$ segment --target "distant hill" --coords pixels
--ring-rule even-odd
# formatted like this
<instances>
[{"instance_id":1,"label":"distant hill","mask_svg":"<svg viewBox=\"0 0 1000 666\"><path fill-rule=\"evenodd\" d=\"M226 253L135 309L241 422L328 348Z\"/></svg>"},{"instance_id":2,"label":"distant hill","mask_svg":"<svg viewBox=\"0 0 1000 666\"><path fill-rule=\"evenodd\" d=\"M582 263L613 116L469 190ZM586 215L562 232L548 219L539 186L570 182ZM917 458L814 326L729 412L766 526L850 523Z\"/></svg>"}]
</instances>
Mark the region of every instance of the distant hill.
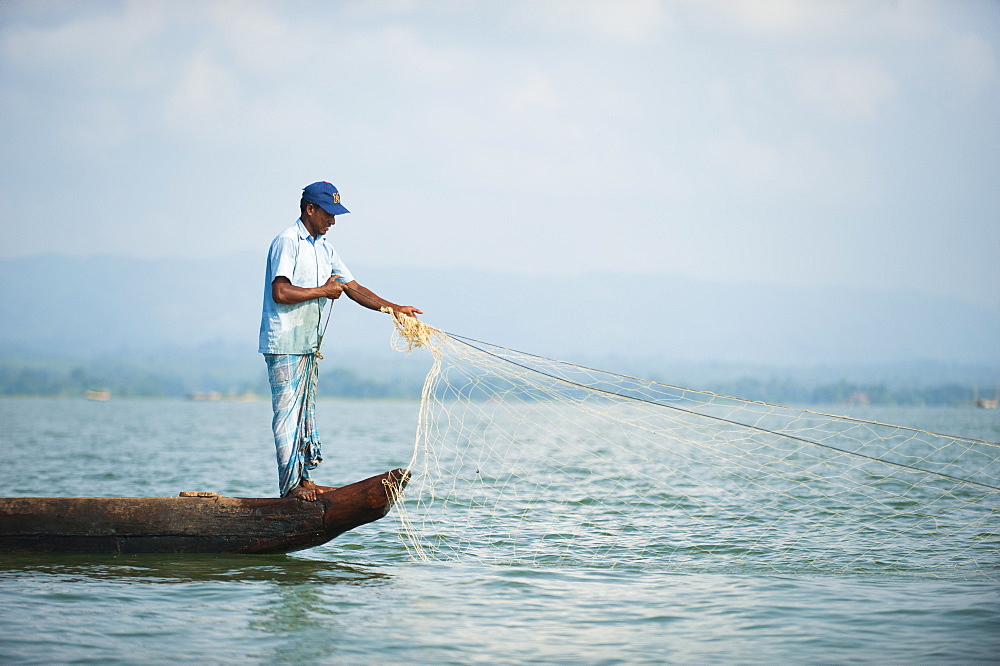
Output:
<instances>
[{"instance_id":1,"label":"distant hill","mask_svg":"<svg viewBox=\"0 0 1000 666\"><path fill-rule=\"evenodd\" d=\"M719 284L668 276L630 275L508 275L483 271L420 269L385 269L351 266L359 281L389 299L423 308L427 322L448 331L534 353L634 373L722 374L809 371L850 368L886 374L926 374L944 380L995 382L1000 359L1000 310L918 293L868 289ZM233 254L213 259L74 258L53 256L0 260L0 355L79 357L112 355L164 360L211 354L242 360L255 369L263 365L256 353L264 259L262 254ZM424 363L401 363L387 345L391 327L387 318L344 300L335 304L326 345L337 365L380 373L423 371Z\"/></svg>"}]
</instances>

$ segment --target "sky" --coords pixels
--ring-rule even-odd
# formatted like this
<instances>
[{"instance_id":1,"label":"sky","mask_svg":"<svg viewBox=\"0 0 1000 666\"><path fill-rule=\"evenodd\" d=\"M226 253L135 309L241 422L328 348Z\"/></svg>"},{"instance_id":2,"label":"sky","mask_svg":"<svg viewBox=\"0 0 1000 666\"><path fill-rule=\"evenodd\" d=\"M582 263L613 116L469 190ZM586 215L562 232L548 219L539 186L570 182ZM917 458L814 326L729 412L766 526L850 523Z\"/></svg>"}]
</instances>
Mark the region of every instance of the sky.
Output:
<instances>
[{"instance_id":1,"label":"sky","mask_svg":"<svg viewBox=\"0 0 1000 666\"><path fill-rule=\"evenodd\" d=\"M163 1L0 0L0 258L35 256L210 257L265 250L271 239L295 219L302 186L319 179L334 182L352 214L339 217L331 236L348 264L414 269L471 268L521 275L569 275L605 283L636 274L676 276L727 284L814 285L908 290L1000 308L1000 2L983 1L609 0Z\"/></svg>"}]
</instances>

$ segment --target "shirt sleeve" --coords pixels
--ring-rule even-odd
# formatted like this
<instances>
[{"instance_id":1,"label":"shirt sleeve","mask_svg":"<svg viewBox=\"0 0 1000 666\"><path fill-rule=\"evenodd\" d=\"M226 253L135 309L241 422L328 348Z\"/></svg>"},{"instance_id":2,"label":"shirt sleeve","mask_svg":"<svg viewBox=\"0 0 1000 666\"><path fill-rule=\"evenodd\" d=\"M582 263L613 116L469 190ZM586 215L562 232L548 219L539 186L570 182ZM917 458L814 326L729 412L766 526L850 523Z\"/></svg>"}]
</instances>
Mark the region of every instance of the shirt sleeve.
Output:
<instances>
[{"instance_id":1,"label":"shirt sleeve","mask_svg":"<svg viewBox=\"0 0 1000 666\"><path fill-rule=\"evenodd\" d=\"M332 268L331 275L335 274L340 276L337 281L346 284L352 282L355 278L340 257L336 250L331 247L330 250L330 260Z\"/></svg>"},{"instance_id":2,"label":"shirt sleeve","mask_svg":"<svg viewBox=\"0 0 1000 666\"><path fill-rule=\"evenodd\" d=\"M269 257L270 271L270 280L280 276L286 277L289 281L293 281L297 247L294 240L283 236L278 236L271 245Z\"/></svg>"}]
</instances>

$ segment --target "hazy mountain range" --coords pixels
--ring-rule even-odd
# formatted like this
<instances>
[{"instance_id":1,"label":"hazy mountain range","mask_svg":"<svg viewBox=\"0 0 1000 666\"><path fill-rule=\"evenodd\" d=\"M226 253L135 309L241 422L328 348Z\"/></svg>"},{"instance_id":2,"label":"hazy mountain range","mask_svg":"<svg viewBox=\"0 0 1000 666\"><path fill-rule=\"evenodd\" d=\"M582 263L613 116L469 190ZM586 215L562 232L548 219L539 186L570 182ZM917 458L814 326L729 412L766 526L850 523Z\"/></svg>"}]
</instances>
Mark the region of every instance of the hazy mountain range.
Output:
<instances>
[{"instance_id":1,"label":"hazy mountain range","mask_svg":"<svg viewBox=\"0 0 1000 666\"><path fill-rule=\"evenodd\" d=\"M599 267L584 275L511 275L469 270L351 268L360 282L390 300L421 307L426 322L451 332L530 352L635 374L676 375L677 381L695 381L746 374L849 376L871 381L960 381L990 385L1000 378L1000 310L918 293L869 289L717 284L670 276L602 275ZM0 351L7 359L28 358L76 359L103 356L168 363L213 355L261 372L263 365L256 351L263 278L263 254L238 254L211 259L142 259L111 257L78 258L47 256L2 260ZM332 364L363 374L422 374L426 359L403 360L388 349L389 319L344 299L335 304L325 347Z\"/></svg>"}]
</instances>

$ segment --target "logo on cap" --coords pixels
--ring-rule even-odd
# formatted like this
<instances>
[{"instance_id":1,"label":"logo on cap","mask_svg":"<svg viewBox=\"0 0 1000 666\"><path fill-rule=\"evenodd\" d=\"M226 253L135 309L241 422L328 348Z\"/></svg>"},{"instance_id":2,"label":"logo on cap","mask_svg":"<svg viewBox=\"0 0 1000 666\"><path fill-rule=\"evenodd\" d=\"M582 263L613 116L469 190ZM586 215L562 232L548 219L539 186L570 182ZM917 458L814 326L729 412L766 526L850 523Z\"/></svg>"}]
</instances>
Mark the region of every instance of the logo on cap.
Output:
<instances>
[{"instance_id":1,"label":"logo on cap","mask_svg":"<svg viewBox=\"0 0 1000 666\"><path fill-rule=\"evenodd\" d=\"M340 202L340 196L339 192L333 192L332 194L334 203L339 204Z\"/></svg>"}]
</instances>

